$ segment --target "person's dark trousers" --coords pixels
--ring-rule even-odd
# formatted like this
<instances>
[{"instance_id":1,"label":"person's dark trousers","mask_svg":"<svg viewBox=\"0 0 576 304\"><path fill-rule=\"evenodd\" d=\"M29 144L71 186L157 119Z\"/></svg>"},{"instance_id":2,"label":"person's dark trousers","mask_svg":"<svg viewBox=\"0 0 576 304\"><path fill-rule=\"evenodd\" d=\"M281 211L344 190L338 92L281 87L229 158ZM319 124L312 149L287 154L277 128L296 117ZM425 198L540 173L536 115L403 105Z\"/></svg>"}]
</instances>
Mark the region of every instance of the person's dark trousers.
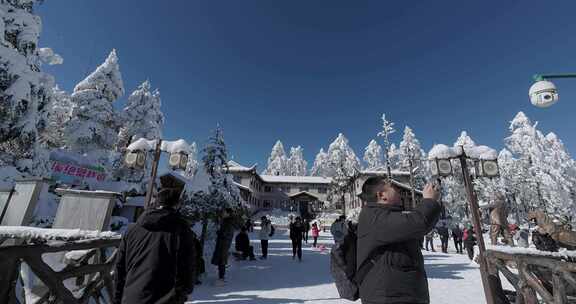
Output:
<instances>
[{"instance_id":1,"label":"person's dark trousers","mask_svg":"<svg viewBox=\"0 0 576 304\"><path fill-rule=\"evenodd\" d=\"M222 264L220 265L218 265L218 273L219 279L225 280L226 265Z\"/></svg>"},{"instance_id":2,"label":"person's dark trousers","mask_svg":"<svg viewBox=\"0 0 576 304\"><path fill-rule=\"evenodd\" d=\"M456 248L457 253L461 253L461 241L456 237L454 237L453 239L455 250Z\"/></svg>"},{"instance_id":3,"label":"person's dark trousers","mask_svg":"<svg viewBox=\"0 0 576 304\"><path fill-rule=\"evenodd\" d=\"M268 250L268 240L261 240L261 244L262 256L263 258L267 258Z\"/></svg>"},{"instance_id":4,"label":"person's dark trousers","mask_svg":"<svg viewBox=\"0 0 576 304\"><path fill-rule=\"evenodd\" d=\"M467 246L466 249L468 256L470 260L473 260L474 256L474 247L472 246Z\"/></svg>"},{"instance_id":5,"label":"person's dark trousers","mask_svg":"<svg viewBox=\"0 0 576 304\"><path fill-rule=\"evenodd\" d=\"M254 251L254 247L252 246L251 245L248 249L242 252L242 255L244 259L249 258L252 260L255 259Z\"/></svg>"},{"instance_id":6,"label":"person's dark trousers","mask_svg":"<svg viewBox=\"0 0 576 304\"><path fill-rule=\"evenodd\" d=\"M308 232L307 230L304 234L304 240L307 245L308 242Z\"/></svg>"},{"instance_id":7,"label":"person's dark trousers","mask_svg":"<svg viewBox=\"0 0 576 304\"><path fill-rule=\"evenodd\" d=\"M442 237L441 239L441 243L442 251L443 253L447 253L448 243L448 238Z\"/></svg>"},{"instance_id":8,"label":"person's dark trousers","mask_svg":"<svg viewBox=\"0 0 576 304\"><path fill-rule=\"evenodd\" d=\"M317 243L318 237L313 237L313 247L317 247Z\"/></svg>"},{"instance_id":9,"label":"person's dark trousers","mask_svg":"<svg viewBox=\"0 0 576 304\"><path fill-rule=\"evenodd\" d=\"M292 240L293 257L294 259L297 255L300 261L302 258L302 240L300 239L296 240Z\"/></svg>"},{"instance_id":10,"label":"person's dark trousers","mask_svg":"<svg viewBox=\"0 0 576 304\"><path fill-rule=\"evenodd\" d=\"M427 246L430 245L430 247L431 251L435 252L433 241L433 240L431 237L430 239L426 239L426 249L427 251L429 247Z\"/></svg>"}]
</instances>

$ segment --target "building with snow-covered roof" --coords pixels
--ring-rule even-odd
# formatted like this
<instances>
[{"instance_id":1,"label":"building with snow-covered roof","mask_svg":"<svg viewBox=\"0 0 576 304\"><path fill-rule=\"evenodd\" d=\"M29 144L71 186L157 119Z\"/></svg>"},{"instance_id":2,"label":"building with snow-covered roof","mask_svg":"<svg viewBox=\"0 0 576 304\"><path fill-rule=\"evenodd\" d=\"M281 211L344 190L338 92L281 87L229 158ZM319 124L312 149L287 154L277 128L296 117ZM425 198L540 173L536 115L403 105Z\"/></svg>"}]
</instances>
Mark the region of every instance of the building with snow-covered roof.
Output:
<instances>
[{"instance_id":1,"label":"building with snow-covered roof","mask_svg":"<svg viewBox=\"0 0 576 304\"><path fill-rule=\"evenodd\" d=\"M253 210L264 209L280 209L290 211L298 211L304 216L324 210L326 206L333 206L337 209L342 209L342 202L337 202L328 205L328 191L332 184L332 178L317 176L288 176L259 174L256 169L256 165L249 167L241 165L233 161L228 161L228 171L233 177L235 185L239 188L241 196ZM354 188L351 193L359 194L364 183L369 178L375 176L387 176L385 171L361 171L354 181ZM392 174L394 183L402 189L406 189L405 194L410 194L410 176L409 172L393 170ZM362 202L357 195L347 195L344 199L347 209L360 207ZM421 196L421 192L417 190L417 201Z\"/></svg>"}]
</instances>

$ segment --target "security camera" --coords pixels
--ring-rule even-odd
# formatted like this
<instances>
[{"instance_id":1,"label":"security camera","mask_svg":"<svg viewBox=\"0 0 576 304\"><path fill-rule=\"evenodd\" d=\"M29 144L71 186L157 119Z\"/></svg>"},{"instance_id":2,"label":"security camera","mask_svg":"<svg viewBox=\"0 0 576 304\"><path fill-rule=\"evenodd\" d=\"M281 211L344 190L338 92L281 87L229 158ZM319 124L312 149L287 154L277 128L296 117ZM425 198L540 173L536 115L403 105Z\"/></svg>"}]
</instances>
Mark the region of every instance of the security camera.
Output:
<instances>
[{"instance_id":1,"label":"security camera","mask_svg":"<svg viewBox=\"0 0 576 304\"><path fill-rule=\"evenodd\" d=\"M530 87L529 92L529 96L532 104L537 107L544 108L548 107L556 103L559 98L558 93L556 87L552 82L545 80L541 80L536 82Z\"/></svg>"}]
</instances>

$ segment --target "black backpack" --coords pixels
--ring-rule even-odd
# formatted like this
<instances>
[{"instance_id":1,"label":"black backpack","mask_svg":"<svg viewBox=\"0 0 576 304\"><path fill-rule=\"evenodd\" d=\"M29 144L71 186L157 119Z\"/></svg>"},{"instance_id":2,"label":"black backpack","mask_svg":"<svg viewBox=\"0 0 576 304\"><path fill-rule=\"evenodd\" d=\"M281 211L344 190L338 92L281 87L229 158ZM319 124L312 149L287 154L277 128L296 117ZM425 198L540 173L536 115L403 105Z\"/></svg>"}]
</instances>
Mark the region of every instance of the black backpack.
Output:
<instances>
[{"instance_id":1,"label":"black backpack","mask_svg":"<svg viewBox=\"0 0 576 304\"><path fill-rule=\"evenodd\" d=\"M359 292L359 288L364 279L380 257L384 254L386 247L384 246L374 249L369 256L357 270L356 258L357 242L357 235L355 230L349 230L341 243L337 243L331 250L331 260L330 265L331 273L333 277L339 294L341 298L353 301L358 300L360 296Z\"/></svg>"}]
</instances>

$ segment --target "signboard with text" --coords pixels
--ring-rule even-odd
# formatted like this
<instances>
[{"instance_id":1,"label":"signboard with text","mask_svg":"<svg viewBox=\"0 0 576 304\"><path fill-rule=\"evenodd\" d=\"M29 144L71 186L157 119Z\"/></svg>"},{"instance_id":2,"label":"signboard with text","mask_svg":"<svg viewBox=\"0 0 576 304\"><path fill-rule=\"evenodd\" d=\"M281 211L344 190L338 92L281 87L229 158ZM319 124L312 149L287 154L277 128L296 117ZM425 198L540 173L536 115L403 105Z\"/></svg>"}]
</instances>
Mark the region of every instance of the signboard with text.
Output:
<instances>
[{"instance_id":1,"label":"signboard with text","mask_svg":"<svg viewBox=\"0 0 576 304\"><path fill-rule=\"evenodd\" d=\"M86 183L91 184L95 182L102 182L106 180L106 173L104 168L98 165L94 165L94 161L92 161L86 157L75 153L59 150L55 150L50 153L51 178L59 182L71 185L81 185Z\"/></svg>"}]
</instances>

